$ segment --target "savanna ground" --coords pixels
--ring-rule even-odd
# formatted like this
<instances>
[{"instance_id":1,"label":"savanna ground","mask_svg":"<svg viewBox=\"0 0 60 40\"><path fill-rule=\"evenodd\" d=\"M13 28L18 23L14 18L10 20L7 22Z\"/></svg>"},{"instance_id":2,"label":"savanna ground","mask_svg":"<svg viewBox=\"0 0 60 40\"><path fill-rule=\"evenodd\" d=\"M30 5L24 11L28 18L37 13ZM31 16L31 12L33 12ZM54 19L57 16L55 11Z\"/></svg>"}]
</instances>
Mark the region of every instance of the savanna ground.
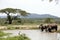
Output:
<instances>
[{"instance_id":1,"label":"savanna ground","mask_svg":"<svg viewBox=\"0 0 60 40\"><path fill-rule=\"evenodd\" d=\"M11 25L0 26L0 29L5 30L32 30L39 29L39 25L41 24L29 24L19 25L15 25L9 24ZM0 40L29 40L31 39L23 34L22 35L11 37L8 36L7 38L0 38ZM58 23L58 31L56 31L60 33L60 25ZM3 36L7 34L2 33L1 35Z\"/></svg>"},{"instance_id":2,"label":"savanna ground","mask_svg":"<svg viewBox=\"0 0 60 40\"><path fill-rule=\"evenodd\" d=\"M13 29L38 29L39 27L39 25L35 24L25 24L23 25L12 25L0 26L0 29L5 29L3 28L7 29L5 28L10 29L8 28Z\"/></svg>"},{"instance_id":3,"label":"savanna ground","mask_svg":"<svg viewBox=\"0 0 60 40\"><path fill-rule=\"evenodd\" d=\"M41 24L25 24L23 25L10 25L0 26L0 29L5 30L17 30L15 29L22 30L34 30L32 29L36 30L34 29L39 29L39 25ZM58 23L58 31L56 32L60 32L60 25Z\"/></svg>"}]
</instances>

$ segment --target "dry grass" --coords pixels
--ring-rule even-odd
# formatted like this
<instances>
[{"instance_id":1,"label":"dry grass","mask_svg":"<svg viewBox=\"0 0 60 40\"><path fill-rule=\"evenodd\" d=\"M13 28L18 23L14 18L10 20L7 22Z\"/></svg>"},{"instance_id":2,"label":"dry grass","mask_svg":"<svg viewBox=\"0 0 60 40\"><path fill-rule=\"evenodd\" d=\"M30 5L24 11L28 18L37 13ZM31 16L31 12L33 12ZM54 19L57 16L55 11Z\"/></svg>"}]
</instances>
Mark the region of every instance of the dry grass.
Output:
<instances>
[{"instance_id":1,"label":"dry grass","mask_svg":"<svg viewBox=\"0 0 60 40\"><path fill-rule=\"evenodd\" d=\"M32 25L10 25L4 26L0 26L0 29L17 29L15 28L22 29L35 29L39 28L39 25L35 25L31 24Z\"/></svg>"}]
</instances>

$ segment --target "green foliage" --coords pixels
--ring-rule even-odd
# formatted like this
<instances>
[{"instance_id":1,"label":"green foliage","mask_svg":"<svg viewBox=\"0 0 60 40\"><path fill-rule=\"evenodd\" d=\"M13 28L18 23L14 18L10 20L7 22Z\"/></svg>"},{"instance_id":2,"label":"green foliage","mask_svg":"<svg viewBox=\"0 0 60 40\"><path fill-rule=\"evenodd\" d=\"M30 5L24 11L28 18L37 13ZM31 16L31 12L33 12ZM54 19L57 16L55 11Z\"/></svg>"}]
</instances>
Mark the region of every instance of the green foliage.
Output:
<instances>
[{"instance_id":1,"label":"green foliage","mask_svg":"<svg viewBox=\"0 0 60 40\"><path fill-rule=\"evenodd\" d=\"M8 35L8 33L3 33L5 32L0 31L0 37L2 37Z\"/></svg>"},{"instance_id":2,"label":"green foliage","mask_svg":"<svg viewBox=\"0 0 60 40\"><path fill-rule=\"evenodd\" d=\"M7 40L4 38L0 38L0 40Z\"/></svg>"},{"instance_id":3,"label":"green foliage","mask_svg":"<svg viewBox=\"0 0 60 40\"><path fill-rule=\"evenodd\" d=\"M4 8L6 9L1 9L0 12L3 13L8 13L6 12L11 13L16 13L16 9L10 8Z\"/></svg>"},{"instance_id":4,"label":"green foliage","mask_svg":"<svg viewBox=\"0 0 60 40\"><path fill-rule=\"evenodd\" d=\"M43 19L36 18L34 19L30 18L18 18L14 20L13 19L12 24L9 25L18 25L31 24L38 24L39 25L41 23L54 23L55 22L60 24L60 19L57 19L55 18L56 19L50 18L51 19L47 18ZM5 18L0 18L0 25L5 26L3 25L8 25L8 20L7 23Z\"/></svg>"},{"instance_id":5,"label":"green foliage","mask_svg":"<svg viewBox=\"0 0 60 40\"><path fill-rule=\"evenodd\" d=\"M0 40L30 40L30 38L29 38L24 34L20 34L22 35L12 37L2 38L0 38Z\"/></svg>"},{"instance_id":6,"label":"green foliage","mask_svg":"<svg viewBox=\"0 0 60 40\"><path fill-rule=\"evenodd\" d=\"M54 21L54 19L50 18L46 18L44 22L47 23L53 23Z\"/></svg>"},{"instance_id":7,"label":"green foliage","mask_svg":"<svg viewBox=\"0 0 60 40\"><path fill-rule=\"evenodd\" d=\"M31 40L24 34L18 36L18 40Z\"/></svg>"},{"instance_id":8,"label":"green foliage","mask_svg":"<svg viewBox=\"0 0 60 40\"><path fill-rule=\"evenodd\" d=\"M19 13L23 16L26 16L28 13L27 12L20 9L8 8L4 8L6 9L2 9L1 8L0 13L4 13L7 14L7 18L9 22L9 24L12 24L12 19L10 15L10 13Z\"/></svg>"},{"instance_id":9,"label":"green foliage","mask_svg":"<svg viewBox=\"0 0 60 40\"><path fill-rule=\"evenodd\" d=\"M21 34L18 36L10 37L8 36L7 38L3 38L3 36L7 36L8 34L1 31L0 32L0 40L30 40L30 38L28 38L25 34Z\"/></svg>"}]
</instances>

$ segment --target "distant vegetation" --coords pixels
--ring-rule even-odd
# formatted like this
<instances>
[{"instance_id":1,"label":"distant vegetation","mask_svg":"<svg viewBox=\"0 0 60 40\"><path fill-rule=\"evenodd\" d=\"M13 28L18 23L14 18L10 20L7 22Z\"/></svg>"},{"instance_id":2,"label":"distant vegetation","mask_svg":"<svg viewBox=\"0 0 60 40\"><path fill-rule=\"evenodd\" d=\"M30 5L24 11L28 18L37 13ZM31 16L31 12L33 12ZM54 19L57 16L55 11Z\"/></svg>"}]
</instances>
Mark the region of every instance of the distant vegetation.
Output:
<instances>
[{"instance_id":1,"label":"distant vegetation","mask_svg":"<svg viewBox=\"0 0 60 40\"><path fill-rule=\"evenodd\" d=\"M10 24L10 25L24 25L24 24L57 23L60 24L60 18L53 16L52 17L54 17L54 18L50 18L51 17L51 15L46 15L46 17L48 17L49 16L49 18L28 18L28 15L27 14L30 14L23 10L20 9L14 9L14 8L5 8L5 9L2 9L0 10L0 13L4 13L7 14L7 18L0 18L0 25L3 25L4 26L4 25L7 25ZM13 13L14 14L14 13L19 13L20 14L18 18L18 15L17 16L11 16L10 13ZM40 14L39 17L41 16L42 17L43 15L42 16ZM23 16L23 18L20 17ZM27 16L27 18L24 17ZM36 14L34 16L35 17ZM31 16L33 16L32 14ZM37 15L38 16L38 15Z\"/></svg>"},{"instance_id":2,"label":"distant vegetation","mask_svg":"<svg viewBox=\"0 0 60 40\"><path fill-rule=\"evenodd\" d=\"M47 23L56 23L60 24L60 19L58 18L59 19L54 18L56 19L50 18L41 19L37 18L16 18L18 19L13 19L11 26L12 25L19 25L30 24L34 24ZM7 22L6 18L0 18L0 25L8 25L8 20Z\"/></svg>"}]
</instances>

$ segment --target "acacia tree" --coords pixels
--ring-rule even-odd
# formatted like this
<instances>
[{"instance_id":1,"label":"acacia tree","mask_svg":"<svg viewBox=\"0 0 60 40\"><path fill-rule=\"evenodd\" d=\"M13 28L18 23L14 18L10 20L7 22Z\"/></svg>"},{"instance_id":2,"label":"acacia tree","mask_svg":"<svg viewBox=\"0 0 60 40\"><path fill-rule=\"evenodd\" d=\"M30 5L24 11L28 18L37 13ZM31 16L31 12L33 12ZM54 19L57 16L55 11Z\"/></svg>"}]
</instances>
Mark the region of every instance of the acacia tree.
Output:
<instances>
[{"instance_id":1,"label":"acacia tree","mask_svg":"<svg viewBox=\"0 0 60 40\"><path fill-rule=\"evenodd\" d=\"M7 14L7 18L10 25L12 23L12 19L10 13L20 13L20 15L25 16L28 14L27 12L20 9L8 8L4 8L6 9L2 9L1 8L0 13L4 13Z\"/></svg>"}]
</instances>

